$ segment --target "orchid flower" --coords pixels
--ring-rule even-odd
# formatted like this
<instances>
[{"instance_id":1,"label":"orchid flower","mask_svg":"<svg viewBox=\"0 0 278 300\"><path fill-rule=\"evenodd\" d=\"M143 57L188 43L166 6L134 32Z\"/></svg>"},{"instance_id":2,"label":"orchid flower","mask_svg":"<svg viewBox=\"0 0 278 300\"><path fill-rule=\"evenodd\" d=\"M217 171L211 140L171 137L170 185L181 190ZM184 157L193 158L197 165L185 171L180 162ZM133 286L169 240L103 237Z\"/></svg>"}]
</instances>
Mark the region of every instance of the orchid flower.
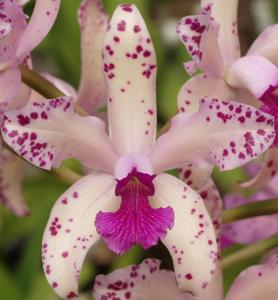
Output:
<instances>
[{"instance_id":1,"label":"orchid flower","mask_svg":"<svg viewBox=\"0 0 278 300\"><path fill-rule=\"evenodd\" d=\"M106 103L106 89L103 70L102 57L102 47L104 39L104 36L108 26L108 17L104 10L101 0L83 0L78 11L78 16L81 32L81 78L78 92L68 83L47 73L41 75L53 84L66 95L72 97L83 109L91 114L100 115L97 111L100 108ZM31 98L34 100L43 99L45 98L32 90L32 94Z\"/></svg>"},{"instance_id":2,"label":"orchid flower","mask_svg":"<svg viewBox=\"0 0 278 300\"><path fill-rule=\"evenodd\" d=\"M277 232L278 224L278 213L273 215L256 217L228 224L223 225L222 230L222 235L228 244L229 245L233 243L244 244L249 244L260 240L269 237ZM276 198L278 194L278 190L277 181L278 177L276 175L272 180L259 191L249 197L244 197L239 195L233 194L229 194L224 197L225 206L227 209L235 207L242 204ZM252 163L248 163L245 168L248 174L251 177L258 172L259 168L260 168L258 164Z\"/></svg>"},{"instance_id":3,"label":"orchid flower","mask_svg":"<svg viewBox=\"0 0 278 300\"><path fill-rule=\"evenodd\" d=\"M103 52L103 60L107 88L109 131L107 136L104 122L94 116L82 117L74 112L72 99L67 97L30 103L22 109L6 113L2 128L3 138L17 153L34 165L47 170L60 166L61 162L70 157L78 159L87 167L96 171L82 178L60 197L53 208L44 234L42 247L44 269L48 280L57 293L62 297L70 299L76 296L78 291L78 280L83 261L89 248L102 237L110 249L119 254L126 252L135 244L139 244L145 249L157 244L159 238L168 249L173 259L177 280L181 289L197 295L205 289L213 274L218 258L214 229L208 213L200 196L182 181L162 172L182 166L185 162L204 165L216 164L223 170L231 169L246 163L259 155L272 144L274 137L273 120L272 116L243 104L233 103L234 109L230 110L227 102L201 99L199 112L183 113L173 117L169 131L155 141L156 131L156 56L151 39L143 19L134 5L120 5L114 13L104 39ZM239 120L246 115L255 115L263 120L259 122L250 117L244 123ZM227 147L232 147L233 151L227 152Z\"/></svg>"},{"instance_id":4,"label":"orchid flower","mask_svg":"<svg viewBox=\"0 0 278 300\"><path fill-rule=\"evenodd\" d=\"M177 287L173 271L163 270L159 269L160 261L155 259L146 259L139 265L134 265L121 269L116 270L107 275L97 275L93 290L94 299L99 300L117 299L122 300L128 299L137 300L147 300L154 299L167 300L171 299L180 300L224 300L223 295L211 298L207 294L200 298L191 295L182 293ZM278 290L277 282L278 278L278 259L277 255L273 255L266 263L259 265L249 267L245 270L237 277L226 295L225 300L259 300L263 299L272 300L277 300Z\"/></svg>"},{"instance_id":5,"label":"orchid flower","mask_svg":"<svg viewBox=\"0 0 278 300\"><path fill-rule=\"evenodd\" d=\"M277 129L278 119L277 99L278 76L278 63L277 59L278 43L278 24L269 27L261 34L253 44L245 56L240 57L240 49L237 29L237 10L238 0L225 1L219 0L202 0L202 8L199 14L185 17L180 21L177 28L177 32L192 58L192 61L185 63L185 68L190 75L198 68L205 72L193 77L185 83L180 92L178 97L179 107L180 111L193 111L197 109L198 105L196 99L214 97L219 99L236 100L258 107L274 116ZM261 185L271 178L275 174L278 167L278 157L276 147L268 152L262 171L255 180L244 186L249 186L257 184ZM278 146L277 138L275 138L273 146ZM247 116L241 118L243 123Z\"/></svg>"},{"instance_id":6,"label":"orchid flower","mask_svg":"<svg viewBox=\"0 0 278 300\"><path fill-rule=\"evenodd\" d=\"M57 16L60 4L60 0L37 0L32 16L28 24L26 22L26 18L22 8L15 0L0 0L1 23L0 35L1 39L0 44L0 79L1 103L9 101L15 97L20 92L21 86L21 77L18 65L25 63L31 51L40 43L50 30Z\"/></svg>"},{"instance_id":7,"label":"orchid flower","mask_svg":"<svg viewBox=\"0 0 278 300\"><path fill-rule=\"evenodd\" d=\"M4 112L24 106L30 96L30 89L22 83L18 65L23 63L31 66L31 61L28 53L42 40L51 28L58 12L60 0L50 1L37 1L33 14L28 25L26 24L25 15L20 5L24 5L27 1L4 0L6 1L0 1L1 22L0 23L1 27L0 34L1 38L0 45L0 80L1 102L0 120L2 121ZM23 174L23 161L11 152L3 148L0 148L0 201L17 215L24 216L29 213L22 196L21 185ZM17 174L16 178L13 174Z\"/></svg>"}]
</instances>

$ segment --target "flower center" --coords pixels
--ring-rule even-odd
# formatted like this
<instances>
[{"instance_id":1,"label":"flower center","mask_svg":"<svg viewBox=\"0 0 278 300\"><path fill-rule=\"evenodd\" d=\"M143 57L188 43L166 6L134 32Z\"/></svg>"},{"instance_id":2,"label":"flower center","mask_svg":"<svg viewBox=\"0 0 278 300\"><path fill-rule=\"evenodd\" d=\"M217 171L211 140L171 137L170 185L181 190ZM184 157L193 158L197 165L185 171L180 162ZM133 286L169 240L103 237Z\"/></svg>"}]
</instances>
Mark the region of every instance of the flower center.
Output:
<instances>
[{"instance_id":1,"label":"flower center","mask_svg":"<svg viewBox=\"0 0 278 300\"><path fill-rule=\"evenodd\" d=\"M137 171L137 167L133 167L126 177L117 180L115 194L121 198L121 204L119 210L113 213L111 212L106 213L100 212L97 214L95 223L98 232L100 233L110 249L118 254L122 254L130 249L133 245L138 244L145 249L157 244L158 240L164 237L167 230L173 226L174 218L173 209L170 207L153 209L149 202L149 197L155 195L155 188L153 181L156 176Z\"/></svg>"}]
</instances>

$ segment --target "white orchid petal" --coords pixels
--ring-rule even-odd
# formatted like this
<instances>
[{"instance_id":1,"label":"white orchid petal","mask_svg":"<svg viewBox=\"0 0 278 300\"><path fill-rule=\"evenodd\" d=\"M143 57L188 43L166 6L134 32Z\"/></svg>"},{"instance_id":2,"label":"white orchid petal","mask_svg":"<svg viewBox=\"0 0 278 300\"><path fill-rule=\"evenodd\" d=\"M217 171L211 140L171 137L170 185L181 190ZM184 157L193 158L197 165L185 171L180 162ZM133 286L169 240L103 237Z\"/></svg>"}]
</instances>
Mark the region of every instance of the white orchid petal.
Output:
<instances>
[{"instance_id":1,"label":"white orchid petal","mask_svg":"<svg viewBox=\"0 0 278 300\"><path fill-rule=\"evenodd\" d=\"M45 274L50 284L54 289L62 298L67 299L78 295L78 281L82 265L89 248L99 239L99 235L96 230L94 223L96 214L101 210L113 210L118 203L115 198L114 190L115 186L114 179L112 176L101 174L91 174L83 178L76 183L59 198L53 208L44 234L42 248L42 256Z\"/></svg>"},{"instance_id":2,"label":"white orchid petal","mask_svg":"<svg viewBox=\"0 0 278 300\"><path fill-rule=\"evenodd\" d=\"M168 231L165 237L162 241L168 249L172 257L175 269L176 277L180 288L184 291L199 295L203 293L210 281L215 270L217 260L218 260L216 239L214 229L210 217L200 196L180 180L170 175L162 174L155 177L155 188L156 192L151 202L155 207L170 206L174 209L175 218L173 228Z\"/></svg>"}]
</instances>

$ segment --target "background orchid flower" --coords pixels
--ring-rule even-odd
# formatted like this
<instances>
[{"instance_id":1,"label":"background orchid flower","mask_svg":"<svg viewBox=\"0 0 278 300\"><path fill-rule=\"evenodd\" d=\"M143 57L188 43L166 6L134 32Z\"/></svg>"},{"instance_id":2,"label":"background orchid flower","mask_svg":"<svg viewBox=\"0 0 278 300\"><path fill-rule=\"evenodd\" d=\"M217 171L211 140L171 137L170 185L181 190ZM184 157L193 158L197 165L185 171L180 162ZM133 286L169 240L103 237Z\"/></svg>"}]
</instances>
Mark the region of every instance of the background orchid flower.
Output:
<instances>
[{"instance_id":1,"label":"background orchid flower","mask_svg":"<svg viewBox=\"0 0 278 300\"><path fill-rule=\"evenodd\" d=\"M173 272L159 269L160 261L155 259L146 259L139 265L134 265L121 269L116 270L107 275L97 275L93 290L93 297L97 300L109 299L110 295L120 300L124 299L143 300L156 299L167 300L171 299L184 300L223 300L224 296L211 298L206 295L204 297L195 297L191 295L183 293L177 288ZM266 263L259 265L250 267L243 271L236 279L226 295L225 300L262 300L260 299L276 300L278 292L277 282L278 276L278 259L277 255L273 255Z\"/></svg>"},{"instance_id":2,"label":"background orchid flower","mask_svg":"<svg viewBox=\"0 0 278 300\"><path fill-rule=\"evenodd\" d=\"M31 67L31 60L28 53L43 39L51 28L56 18L60 2L59 0L49 1L37 1L33 14L28 25L25 20L26 17L20 5L24 5L27 1L16 2L12 0L0 1L1 22L0 61L0 78L1 104L0 119L2 123L4 112L24 106L30 96L30 89L21 82L20 72L18 68L18 64L25 64ZM0 200L6 207L10 209L16 214L20 216L24 216L28 213L28 209L25 204L22 195L21 187L23 174L23 161L7 149L0 148Z\"/></svg>"},{"instance_id":3,"label":"background orchid flower","mask_svg":"<svg viewBox=\"0 0 278 300\"><path fill-rule=\"evenodd\" d=\"M243 244L249 244L260 240L269 237L277 232L278 224L278 214L273 215L256 217L228 224L223 225L222 230L222 235L230 244L234 243ZM244 197L240 195L233 194L229 194L224 197L225 206L227 209L235 207L243 204L270 199L276 198L278 194L277 185L277 175L271 181L260 190L256 192L250 197ZM249 163L245 168L250 178L252 177L257 173L260 168L258 164L253 163Z\"/></svg>"},{"instance_id":4,"label":"background orchid flower","mask_svg":"<svg viewBox=\"0 0 278 300\"><path fill-rule=\"evenodd\" d=\"M227 2L219 0L210 1L208 0L203 0L201 12L196 15L185 17L180 21L177 28L177 32L192 58L192 61L185 63L185 67L190 75L197 69L201 69L204 73L195 76L186 82L180 91L178 98L179 106L180 111L187 111L196 110L198 106L197 98L206 98L215 97L219 99L234 100L250 104L263 110L273 115L277 119L277 109L276 105L277 99L278 73L277 60L278 42L277 44L278 30L278 25L274 25L267 28L255 41L245 56L240 57L240 49L238 36L237 19L237 10L238 0L232 0ZM250 186L256 183L261 185L272 177L278 167L277 151L274 148L269 154L263 167L263 171L256 179L245 186ZM274 140L274 146L278 143Z\"/></svg>"},{"instance_id":5,"label":"background orchid flower","mask_svg":"<svg viewBox=\"0 0 278 300\"><path fill-rule=\"evenodd\" d=\"M108 27L108 16L105 11L101 0L84 0L80 6L78 15L79 17L79 22L81 30L81 60L82 64L81 73L81 77L77 101L81 107L90 113L94 113L106 103L106 89L103 70L102 55L102 48L106 31Z\"/></svg>"},{"instance_id":6,"label":"background orchid flower","mask_svg":"<svg viewBox=\"0 0 278 300\"><path fill-rule=\"evenodd\" d=\"M179 167L186 162L204 165L216 164L223 170L234 168L245 163L259 155L272 144L274 136L272 117L249 106L233 103L234 109L230 110L227 102L201 99L199 111L194 113L182 113L173 118L170 130L155 141L156 131L156 56L147 28L137 8L132 5L120 5L114 13L105 37L103 48L105 75L107 87L109 130L110 137L106 133L104 122L96 117L82 117L74 113L72 100L68 97L30 103L22 109L9 112L5 115L2 131L5 141L19 154L34 165L48 170L52 167L58 167L64 159L71 157L78 159L86 166L97 171L82 178L59 198L53 209L44 235L42 248L44 268L48 280L57 293L64 298L76 297L78 280L83 261L88 250L101 236L114 252L122 254L136 244L140 244L145 249L155 245L160 238L172 256L180 289L198 294L206 288L212 276L218 259L214 228L200 196L183 182L162 172ZM241 122L241 117L247 114L261 116L265 120L259 123L252 119Z\"/></svg>"},{"instance_id":7,"label":"background orchid flower","mask_svg":"<svg viewBox=\"0 0 278 300\"><path fill-rule=\"evenodd\" d=\"M44 77L62 91L65 95L70 96L86 111L91 114L100 115L97 111L100 108L106 103L106 88L105 84L102 60L102 49L104 38L104 36L108 26L108 17L100 0L83 0L79 8L78 17L81 33L81 77L78 91L68 83L47 73L43 73L42 76ZM32 100L44 99L45 98L36 92L32 90Z\"/></svg>"},{"instance_id":8,"label":"background orchid flower","mask_svg":"<svg viewBox=\"0 0 278 300\"><path fill-rule=\"evenodd\" d=\"M29 55L31 50L35 48L40 43L50 30L57 16L60 4L60 0L37 0L32 16L28 24L26 22L24 13L20 5L16 1L10 0L0 1L1 24L0 59L0 79L1 103L9 101L15 97L19 93L21 86L21 75L18 66L24 62Z\"/></svg>"}]
</instances>

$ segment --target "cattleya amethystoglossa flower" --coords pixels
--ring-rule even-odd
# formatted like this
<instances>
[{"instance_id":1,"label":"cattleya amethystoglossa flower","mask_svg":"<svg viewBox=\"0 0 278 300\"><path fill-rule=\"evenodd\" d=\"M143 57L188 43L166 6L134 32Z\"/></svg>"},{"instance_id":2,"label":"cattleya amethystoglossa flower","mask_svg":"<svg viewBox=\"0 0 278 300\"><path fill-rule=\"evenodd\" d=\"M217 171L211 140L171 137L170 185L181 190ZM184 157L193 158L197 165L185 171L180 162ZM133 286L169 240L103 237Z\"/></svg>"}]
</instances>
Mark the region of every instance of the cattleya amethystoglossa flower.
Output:
<instances>
[{"instance_id":1,"label":"cattleya amethystoglossa flower","mask_svg":"<svg viewBox=\"0 0 278 300\"><path fill-rule=\"evenodd\" d=\"M234 243L243 244L250 244L269 237L276 233L277 233L278 223L278 214L272 214L274 215L262 216L256 217L223 225L222 230L222 240L224 240L223 246L227 246ZM235 207L244 204L259 201L270 199L275 199L278 194L277 175L272 180L267 183L262 189L256 192L252 195L248 197L244 197L240 195L236 194L229 194L224 197L225 206L227 209ZM246 171L249 177L253 177L258 171L260 168L258 163L252 162L245 166Z\"/></svg>"},{"instance_id":2,"label":"cattleya amethystoglossa flower","mask_svg":"<svg viewBox=\"0 0 278 300\"><path fill-rule=\"evenodd\" d=\"M19 65L25 63L29 56L31 50L32 50L40 43L50 30L55 20L59 10L60 0L37 0L35 6L33 13L27 25L26 17L20 4L24 4L26 2L18 4L16 0L1 0L0 3L0 68L0 83L1 97L0 102L3 103L10 101L17 95L18 95L22 86Z\"/></svg>"},{"instance_id":3,"label":"cattleya amethystoglossa flower","mask_svg":"<svg viewBox=\"0 0 278 300\"><path fill-rule=\"evenodd\" d=\"M159 269L160 261L155 259L146 259L139 265L134 265L121 269L116 270L107 275L97 275L93 290L94 299L98 300L115 299L149 300L153 299L168 300L172 299L179 300L224 300L224 295L212 298L207 295L201 297L195 297L191 295L183 293L177 288L173 271ZM264 299L271 300L277 300L278 290L277 279L278 281L278 255L273 255L263 264L249 267L240 273L230 288L225 298L225 300L260 300ZM222 284L220 281L217 285Z\"/></svg>"},{"instance_id":4,"label":"cattleya amethystoglossa flower","mask_svg":"<svg viewBox=\"0 0 278 300\"><path fill-rule=\"evenodd\" d=\"M196 99L214 97L219 99L236 100L258 107L274 116L277 130L278 118L278 99L277 95L278 79L278 62L277 58L278 44L278 24L270 26L256 39L245 56L240 57L240 50L237 23L237 12L238 0L225 1L219 0L202 0L202 8L199 14L185 17L178 23L177 32L193 60L184 64L186 69L190 75L197 69L201 69L205 73L194 76L183 85L178 97L180 111L195 111L199 105ZM264 163L262 170L254 180L242 186L260 187L273 176L278 168L278 150L274 148L270 150ZM242 123L250 116L246 115L241 118ZM276 147L278 144L276 136L273 146ZM234 106L230 106L231 111Z\"/></svg>"},{"instance_id":5,"label":"cattleya amethystoglossa flower","mask_svg":"<svg viewBox=\"0 0 278 300\"><path fill-rule=\"evenodd\" d=\"M181 289L197 295L203 291L212 277L218 259L214 228L200 196L182 181L163 172L170 169L178 168L186 162L201 165L218 165L221 170L231 169L246 163L259 155L272 144L274 137L273 120L272 116L243 104L233 103L235 109L231 112L227 103L217 100L201 99L199 111L192 113L181 113L172 119L170 130L156 140L156 56L151 39L145 24L137 8L132 5L120 5L114 13L104 39L103 52L104 73L107 86L109 136L107 135L104 122L93 116L82 117L73 112L74 103L70 97L62 97L57 99L36 101L19 110L6 113L2 128L3 138L17 153L36 166L46 169L59 166L63 160L73 157L79 160L87 167L97 171L82 178L59 198L53 209L44 235L42 248L44 269L49 282L59 295L66 298L74 298L77 294L79 277L82 264L88 249L102 237L110 249L119 254L126 252L135 244L140 244L144 248L148 248L156 244L160 238L172 255L177 280ZM244 122L239 121L245 114L263 118L259 123L255 118L249 118ZM226 152L231 145L233 152Z\"/></svg>"}]
</instances>

